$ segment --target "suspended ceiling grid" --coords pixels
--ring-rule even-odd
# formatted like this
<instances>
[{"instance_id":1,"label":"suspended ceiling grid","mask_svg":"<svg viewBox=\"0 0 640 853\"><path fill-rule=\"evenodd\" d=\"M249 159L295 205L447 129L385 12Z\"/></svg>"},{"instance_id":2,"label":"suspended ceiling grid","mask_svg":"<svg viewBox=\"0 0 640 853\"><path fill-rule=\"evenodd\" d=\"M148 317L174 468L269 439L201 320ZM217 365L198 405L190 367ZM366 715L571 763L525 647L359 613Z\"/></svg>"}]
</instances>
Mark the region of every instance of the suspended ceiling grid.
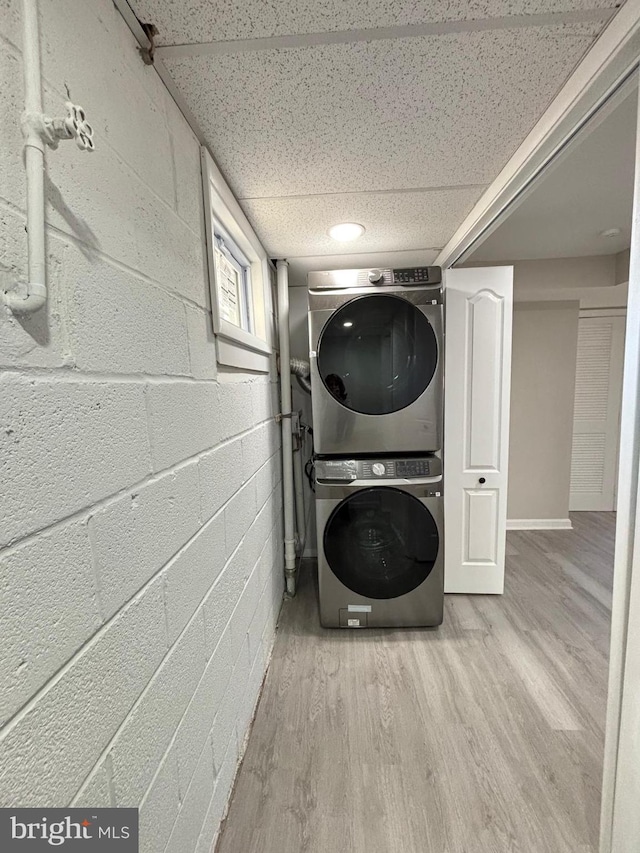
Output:
<instances>
[{"instance_id":1,"label":"suspended ceiling grid","mask_svg":"<svg viewBox=\"0 0 640 853\"><path fill-rule=\"evenodd\" d=\"M431 261L530 130L617 9L609 0L362 0L348 3L325 0L206 2L202 0L132 0L138 19L157 25L159 52L181 95L195 117L218 164L271 257L328 259L345 254L402 252ZM331 224L357 220L368 230L356 243L336 244L326 233Z\"/></svg>"}]
</instances>

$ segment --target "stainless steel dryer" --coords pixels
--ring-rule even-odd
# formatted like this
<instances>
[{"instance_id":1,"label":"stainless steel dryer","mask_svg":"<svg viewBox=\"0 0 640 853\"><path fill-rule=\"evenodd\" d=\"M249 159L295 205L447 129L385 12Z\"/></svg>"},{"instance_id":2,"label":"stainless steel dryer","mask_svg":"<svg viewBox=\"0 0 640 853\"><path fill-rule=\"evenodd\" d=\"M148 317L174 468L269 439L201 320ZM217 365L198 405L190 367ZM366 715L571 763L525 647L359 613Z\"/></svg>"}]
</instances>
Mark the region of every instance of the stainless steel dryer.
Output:
<instances>
[{"instance_id":1,"label":"stainless steel dryer","mask_svg":"<svg viewBox=\"0 0 640 853\"><path fill-rule=\"evenodd\" d=\"M320 619L324 627L368 627L433 626L441 624L443 615L444 544L442 463L439 457L406 458L316 459L316 512L318 536L318 564Z\"/></svg>"},{"instance_id":2,"label":"stainless steel dryer","mask_svg":"<svg viewBox=\"0 0 640 853\"><path fill-rule=\"evenodd\" d=\"M308 273L309 303L310 353L314 438L316 453L324 455L430 452L441 450L443 426L443 316L441 270L436 267L389 270L346 270Z\"/></svg>"}]
</instances>

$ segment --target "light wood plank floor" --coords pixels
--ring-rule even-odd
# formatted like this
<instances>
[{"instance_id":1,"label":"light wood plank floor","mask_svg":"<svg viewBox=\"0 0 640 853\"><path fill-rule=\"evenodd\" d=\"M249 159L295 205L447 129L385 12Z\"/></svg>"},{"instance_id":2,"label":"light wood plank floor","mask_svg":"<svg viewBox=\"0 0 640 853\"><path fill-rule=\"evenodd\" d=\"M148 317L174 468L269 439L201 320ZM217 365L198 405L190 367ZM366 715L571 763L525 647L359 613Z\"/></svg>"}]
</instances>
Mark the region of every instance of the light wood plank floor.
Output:
<instances>
[{"instance_id":1,"label":"light wood plank floor","mask_svg":"<svg viewBox=\"0 0 640 853\"><path fill-rule=\"evenodd\" d=\"M302 577L298 596L284 605L278 637L253 728L218 845L219 853L508 853L595 853L597 846L615 517L612 513L573 513L574 531L508 533L507 589L504 596L446 596L445 624L439 629L330 631L320 629L312 571Z\"/></svg>"}]
</instances>

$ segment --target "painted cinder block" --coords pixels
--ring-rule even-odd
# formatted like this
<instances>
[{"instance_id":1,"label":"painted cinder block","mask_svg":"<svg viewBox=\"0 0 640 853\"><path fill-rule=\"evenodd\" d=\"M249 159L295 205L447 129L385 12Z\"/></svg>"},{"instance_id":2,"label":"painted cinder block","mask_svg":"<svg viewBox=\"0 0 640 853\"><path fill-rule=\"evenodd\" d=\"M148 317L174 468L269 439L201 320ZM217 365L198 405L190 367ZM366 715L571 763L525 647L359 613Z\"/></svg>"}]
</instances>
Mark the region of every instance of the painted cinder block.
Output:
<instances>
[{"instance_id":1,"label":"painted cinder block","mask_svg":"<svg viewBox=\"0 0 640 853\"><path fill-rule=\"evenodd\" d=\"M169 652L154 675L134 708L128 716L110 748L113 776L113 787L117 807L134 806L140 802L151 783L155 772L195 691L205 667L203 614L198 614Z\"/></svg>"},{"instance_id":2,"label":"painted cinder block","mask_svg":"<svg viewBox=\"0 0 640 853\"><path fill-rule=\"evenodd\" d=\"M169 642L172 643L185 626L202 602L225 565L225 525L224 518L221 514L209 520L201 530L165 569L165 597Z\"/></svg>"},{"instance_id":3,"label":"painted cinder block","mask_svg":"<svg viewBox=\"0 0 640 853\"><path fill-rule=\"evenodd\" d=\"M195 849L211 800L214 788L214 778L211 745L207 740L200 756L197 767L183 801L166 848L164 853L184 853Z\"/></svg>"},{"instance_id":4,"label":"painted cinder block","mask_svg":"<svg viewBox=\"0 0 640 853\"><path fill-rule=\"evenodd\" d=\"M25 207L26 180L22 161L23 141L19 118L24 107L24 88L21 56L18 48L3 39L0 43L0 78L3 82L0 93L0 114L6 117L15 117L16 121L6 120L0 123L0 151L2 155L0 162L0 193L3 198L14 203L22 211ZM15 17L16 28L14 36L19 37L21 20L20 6L13 0L12 9L6 9L6 3L2 7L2 33L10 30L11 18ZM0 272L11 266L11 261L2 251L1 258ZM3 246L9 232L3 229L0 233L0 241Z\"/></svg>"},{"instance_id":5,"label":"painted cinder block","mask_svg":"<svg viewBox=\"0 0 640 853\"><path fill-rule=\"evenodd\" d=\"M242 452L242 439L236 439L222 445L200 456L198 462L200 474L200 491L202 514L204 521L212 516L237 492L245 481Z\"/></svg>"},{"instance_id":6,"label":"painted cinder block","mask_svg":"<svg viewBox=\"0 0 640 853\"><path fill-rule=\"evenodd\" d=\"M169 134L163 108L151 98L143 75L133 73L119 60L126 54L121 44L114 44L113 33L104 32L106 18L111 24L121 17L109 8L99 23L96 19L96 0L78 7L72 0L62 0L55 4L41 4L42 63L46 84L44 88L44 109L49 116L65 115L66 84L74 102L82 105L94 130L95 149L90 156L80 156L73 143L62 143L55 154L47 154L47 217L49 222L82 243L89 256L106 255L144 273L142 259L136 255L136 225L137 201L142 200L148 210L161 206L171 211L174 203L173 173ZM100 38L77 38L85 23L89 32L103 32ZM155 156L149 157L150 143ZM118 91L108 92L114 85Z\"/></svg>"},{"instance_id":7,"label":"painted cinder block","mask_svg":"<svg viewBox=\"0 0 640 853\"><path fill-rule=\"evenodd\" d=\"M63 274L64 260L68 247L51 235L47 243L47 268L48 300L45 308L31 316L17 317L9 311L0 310L0 369L24 368L55 368L69 366L73 364L68 342ZM24 218L8 210L0 209L0 290L26 292L27 270L27 250Z\"/></svg>"},{"instance_id":8,"label":"painted cinder block","mask_svg":"<svg viewBox=\"0 0 640 853\"><path fill-rule=\"evenodd\" d=\"M165 105L167 121L171 136L176 192L176 208L179 215L200 239L204 226L204 219L200 154L200 145L194 133L184 121L179 109L170 94L165 90Z\"/></svg>"},{"instance_id":9,"label":"painted cinder block","mask_svg":"<svg viewBox=\"0 0 640 853\"><path fill-rule=\"evenodd\" d=\"M257 562L265 542L272 542L272 528L265 534L264 529L258 523L250 529L237 550L233 555L218 578L214 586L205 599L204 608L208 654L213 653L216 645L226 627L239 600L248 578ZM274 570L278 575L282 576L282 552L275 554Z\"/></svg>"},{"instance_id":10,"label":"painted cinder block","mask_svg":"<svg viewBox=\"0 0 640 853\"><path fill-rule=\"evenodd\" d=\"M249 648L250 658L254 659L259 652L265 636L269 634L269 620L273 607L274 585L273 580L269 579L263 584L260 597L253 620L249 628ZM282 604L282 593L280 593L280 599L279 603Z\"/></svg>"},{"instance_id":11,"label":"painted cinder block","mask_svg":"<svg viewBox=\"0 0 640 853\"><path fill-rule=\"evenodd\" d=\"M204 262L201 243L197 236L176 214L172 207L160 201L151 187L143 181L109 145L100 144L100 137L96 135L96 148L90 157L79 157L74 145L61 146L56 155L48 160L50 175L47 191L49 202L48 219L55 227L81 241L83 252L92 260L105 256L127 266L166 289L206 308L204 280ZM70 215L66 199L73 199L72 226L68 222ZM168 154L168 175L172 171L171 158Z\"/></svg>"},{"instance_id":12,"label":"painted cinder block","mask_svg":"<svg viewBox=\"0 0 640 853\"><path fill-rule=\"evenodd\" d=\"M246 559L241 547L231 558L208 594L203 604L203 608L205 620L205 630L207 645L207 653L212 655L228 624L246 581L245 570Z\"/></svg>"},{"instance_id":13,"label":"painted cinder block","mask_svg":"<svg viewBox=\"0 0 640 853\"><path fill-rule=\"evenodd\" d=\"M5 489L3 507L5 518L0 535L0 545L41 528L94 503L143 478L150 470L148 439L145 426L146 417L142 387L136 384L81 381L49 381L8 374L0 378L0 476Z\"/></svg>"},{"instance_id":14,"label":"painted cinder block","mask_svg":"<svg viewBox=\"0 0 640 853\"><path fill-rule=\"evenodd\" d=\"M263 586L260 580L260 573L259 566L255 565L242 591L230 621L233 643L236 648L242 646L248 636L250 626L258 605Z\"/></svg>"},{"instance_id":15,"label":"painted cinder block","mask_svg":"<svg viewBox=\"0 0 640 853\"><path fill-rule=\"evenodd\" d=\"M248 652L248 643L245 639L237 657L233 674L214 720L211 735L214 765L216 769L221 767L230 741L235 738L235 725L250 673L250 668Z\"/></svg>"},{"instance_id":16,"label":"painted cinder block","mask_svg":"<svg viewBox=\"0 0 640 853\"><path fill-rule=\"evenodd\" d=\"M105 808L114 806L112 799L107 767L107 763L103 760L94 770L89 778L83 786L81 790L74 798L71 806L80 808L84 807L89 808Z\"/></svg>"},{"instance_id":17,"label":"painted cinder block","mask_svg":"<svg viewBox=\"0 0 640 853\"><path fill-rule=\"evenodd\" d=\"M226 505L224 510L226 545L226 556L230 556L252 524L256 516L256 496L255 481L250 479L234 496Z\"/></svg>"},{"instance_id":18,"label":"painted cinder block","mask_svg":"<svg viewBox=\"0 0 640 853\"><path fill-rule=\"evenodd\" d=\"M253 420L256 424L261 423L272 418L280 411L279 404L279 386L268 378L264 377L254 381L254 387L251 401L252 405Z\"/></svg>"},{"instance_id":19,"label":"painted cinder block","mask_svg":"<svg viewBox=\"0 0 640 853\"><path fill-rule=\"evenodd\" d=\"M166 651L166 643L163 613L162 585L158 580L105 626L49 687L34 699L24 714L0 741L0 807L66 806L72 798L79 786L128 714L135 701L145 687Z\"/></svg>"},{"instance_id":20,"label":"painted cinder block","mask_svg":"<svg viewBox=\"0 0 640 853\"><path fill-rule=\"evenodd\" d=\"M256 473L256 504L259 509L269 500L273 498L274 484L274 480L278 474L276 470L280 465L280 454L276 452L260 467Z\"/></svg>"},{"instance_id":21,"label":"painted cinder block","mask_svg":"<svg viewBox=\"0 0 640 853\"><path fill-rule=\"evenodd\" d=\"M255 714L265 673L263 661L258 659L249 662L250 670L238 708L235 729L238 746L238 753L242 757L245 751L251 723Z\"/></svg>"},{"instance_id":22,"label":"painted cinder block","mask_svg":"<svg viewBox=\"0 0 640 853\"><path fill-rule=\"evenodd\" d=\"M67 252L64 267L64 279L67 296L69 338L75 364L82 370L98 372L158 375L189 375L190 367L185 308L180 300L146 281L128 274L97 258L89 261L77 247L70 246Z\"/></svg>"},{"instance_id":23,"label":"painted cinder block","mask_svg":"<svg viewBox=\"0 0 640 853\"><path fill-rule=\"evenodd\" d=\"M43 76L59 91L58 112L64 115L65 82L73 101L83 106L94 129L97 143L110 145L164 204L172 204L174 194L169 135L159 87L151 85L151 74L136 73L134 63L124 61L127 54L135 54L136 46L121 17L107 0L93 0L78 7L74 0L60 0L53 4L41 3L40 16ZM57 115L52 104L45 104L48 114ZM153 144L153 156L149 156L150 139ZM127 98L121 97L125 85ZM101 32L101 39L94 35Z\"/></svg>"},{"instance_id":24,"label":"painted cinder block","mask_svg":"<svg viewBox=\"0 0 640 853\"><path fill-rule=\"evenodd\" d=\"M235 739L231 739L223 763L216 776L214 790L206 817L194 853L212 853L215 849L215 844L218 835L220 824L226 814L235 776L237 771L238 761L237 748Z\"/></svg>"},{"instance_id":25,"label":"painted cinder block","mask_svg":"<svg viewBox=\"0 0 640 853\"><path fill-rule=\"evenodd\" d=\"M265 424L278 410L276 374L252 377L216 367L203 246L199 146L153 69L141 64L135 40L110 0L41 2L45 111L62 115L66 83L96 129L96 151L88 158L66 142L47 158L48 264L49 297L46 311L18 321L6 311L0 318L0 366L12 370L0 383L0 478L6 489L0 547L8 543L0 588L9 605L6 670L0 669L0 716L16 715L0 736L0 805L110 805L116 797L121 805L141 805L141 851L150 852L210 853L236 772L238 751L259 685L257 669L268 656L281 585L281 551L273 537L278 522L279 427ZM0 108L13 119L0 126L0 193L6 203L0 215L0 290L25 276L24 179L19 115L23 107L19 0L7 0L0 21ZM203 521L212 524L196 536Z\"/></svg>"},{"instance_id":26,"label":"painted cinder block","mask_svg":"<svg viewBox=\"0 0 640 853\"><path fill-rule=\"evenodd\" d=\"M215 338L212 323L211 312L186 302L184 305L187 325L190 362L190 375L197 379L215 380L217 376L217 364Z\"/></svg>"},{"instance_id":27,"label":"painted cinder block","mask_svg":"<svg viewBox=\"0 0 640 853\"><path fill-rule=\"evenodd\" d=\"M185 795L205 741L209 737L215 717L234 669L236 656L231 638L231 626L228 626L209 661L201 680L183 717L177 730L173 748L177 757L181 794Z\"/></svg>"},{"instance_id":28,"label":"painted cinder block","mask_svg":"<svg viewBox=\"0 0 640 853\"><path fill-rule=\"evenodd\" d=\"M165 757L152 784L139 808L139 845L140 853L157 853L164 850L179 810L180 800L178 784L178 776L175 752L172 748Z\"/></svg>"},{"instance_id":29,"label":"painted cinder block","mask_svg":"<svg viewBox=\"0 0 640 853\"><path fill-rule=\"evenodd\" d=\"M258 513L250 529L248 530L245 538L246 542L246 551L250 565L253 567L257 562L274 526L275 518L277 511L277 507L275 502L272 500L266 502Z\"/></svg>"},{"instance_id":30,"label":"painted cinder block","mask_svg":"<svg viewBox=\"0 0 640 853\"><path fill-rule=\"evenodd\" d=\"M2 602L2 653L0 657L0 725L17 712L32 694L54 674L84 643L100 627L101 621L88 534L86 524L75 522L28 540L23 545L0 554L0 598Z\"/></svg>"},{"instance_id":31,"label":"painted cinder block","mask_svg":"<svg viewBox=\"0 0 640 853\"><path fill-rule=\"evenodd\" d=\"M274 421L267 421L242 438L243 454L243 461L245 468L245 478L248 479L255 474L258 470L276 451L279 447L279 430Z\"/></svg>"},{"instance_id":32,"label":"painted cinder block","mask_svg":"<svg viewBox=\"0 0 640 853\"><path fill-rule=\"evenodd\" d=\"M55 154L47 157L48 180L46 186L47 205L46 216L48 224L79 241L76 245L91 262L103 258L125 265L134 270L140 270L134 229L132 221L139 195L149 196L148 188L108 145L104 144L96 126L95 149L89 156L81 156L73 143L62 143ZM45 109L60 109L59 97L49 92L45 100ZM84 104L88 112L89 121L94 123L88 106Z\"/></svg>"},{"instance_id":33,"label":"painted cinder block","mask_svg":"<svg viewBox=\"0 0 640 853\"><path fill-rule=\"evenodd\" d=\"M105 617L111 616L178 552L200 527L197 463L191 462L150 481L95 512L89 523L94 554L101 590L101 601Z\"/></svg>"},{"instance_id":34,"label":"painted cinder block","mask_svg":"<svg viewBox=\"0 0 640 853\"><path fill-rule=\"evenodd\" d=\"M236 374L225 374L220 371L219 375L220 413L219 418L220 430L219 437L221 441L231 438L239 433L250 429L254 424L252 413L252 394L254 387L254 383L247 381L238 381Z\"/></svg>"},{"instance_id":35,"label":"painted cinder block","mask_svg":"<svg viewBox=\"0 0 640 853\"><path fill-rule=\"evenodd\" d=\"M181 461L213 447L218 443L220 433L219 418L220 408L216 383L203 382L175 381L147 385L146 393L149 415L149 424L154 470L163 470Z\"/></svg>"},{"instance_id":36,"label":"painted cinder block","mask_svg":"<svg viewBox=\"0 0 640 853\"><path fill-rule=\"evenodd\" d=\"M139 198L133 220L134 234L139 261L137 267L145 271L147 275L167 288L180 294L202 307L208 306L204 283L205 258L203 245L190 228L178 218L170 208L158 203L150 203L148 198Z\"/></svg>"}]
</instances>

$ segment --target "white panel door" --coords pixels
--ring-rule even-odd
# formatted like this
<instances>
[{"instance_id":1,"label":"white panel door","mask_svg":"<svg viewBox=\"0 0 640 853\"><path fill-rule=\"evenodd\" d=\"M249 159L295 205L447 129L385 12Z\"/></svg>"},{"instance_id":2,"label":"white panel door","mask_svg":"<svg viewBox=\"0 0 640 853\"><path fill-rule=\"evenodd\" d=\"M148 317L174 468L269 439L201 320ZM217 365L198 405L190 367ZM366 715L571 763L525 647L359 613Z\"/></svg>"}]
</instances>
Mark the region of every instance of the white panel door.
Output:
<instances>
[{"instance_id":1,"label":"white panel door","mask_svg":"<svg viewBox=\"0 0 640 853\"><path fill-rule=\"evenodd\" d=\"M570 510L613 511L615 504L615 493L620 423L625 324L625 316L581 317L579 323L571 471Z\"/></svg>"},{"instance_id":2,"label":"white panel door","mask_svg":"<svg viewBox=\"0 0 640 853\"><path fill-rule=\"evenodd\" d=\"M445 592L480 593L502 593L504 585L511 352L513 267L488 267L450 270L445 272L445 436L444 459L445 523Z\"/></svg>"}]
</instances>

